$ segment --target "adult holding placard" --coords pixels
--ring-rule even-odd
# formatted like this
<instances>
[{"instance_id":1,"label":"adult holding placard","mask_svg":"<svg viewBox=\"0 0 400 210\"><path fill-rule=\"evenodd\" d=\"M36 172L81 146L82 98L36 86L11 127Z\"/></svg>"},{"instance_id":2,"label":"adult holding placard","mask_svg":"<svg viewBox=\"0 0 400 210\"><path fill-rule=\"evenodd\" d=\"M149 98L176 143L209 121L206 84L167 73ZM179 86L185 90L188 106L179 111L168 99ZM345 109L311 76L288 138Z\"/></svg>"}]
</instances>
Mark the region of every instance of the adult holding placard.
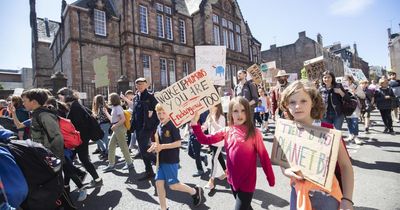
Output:
<instances>
[{"instance_id":1,"label":"adult holding placard","mask_svg":"<svg viewBox=\"0 0 400 210\"><path fill-rule=\"evenodd\" d=\"M280 104L279 106L281 94L284 90L289 84L288 80L289 76L289 74L287 74L285 70L279 70L276 76L275 77L277 80L278 81L276 85L272 88L271 93L271 99L272 111L271 109L272 115L272 119L275 120L276 118L276 113L279 117L283 118L284 117L284 113L280 108Z\"/></svg>"},{"instance_id":2,"label":"adult holding placard","mask_svg":"<svg viewBox=\"0 0 400 210\"><path fill-rule=\"evenodd\" d=\"M326 210L349 209L353 209L353 204L352 200L354 184L354 178L353 169L343 141L339 140L340 136L335 130L328 132L320 132L320 136L315 134L319 131L317 127L333 128L332 124L318 123L324 112L324 107L322 98L318 91L310 84L297 81L287 87L282 93L280 104L282 109L287 112L289 119L293 121L293 127L287 122L277 130L278 134L285 133L298 136L298 138L287 138L288 141L292 141L291 146L286 148L299 148L288 154L286 153L278 160L285 160L289 167L282 171L285 175L291 179L292 192L291 195L290 209L322 209ZM313 168L311 164L306 164L312 162L314 156L318 156L321 164L325 164L324 177L334 177L324 182L330 182L332 186L324 187L314 181L310 181L309 168ZM315 138L315 144L320 144L321 148L330 149L324 145L332 145L332 152L330 157L321 156L321 151L310 149L310 146L304 153L305 145L309 144ZM276 156L278 150L284 151L287 149L280 149L286 145L282 143L282 138L275 139L272 155L273 162ZM340 178L333 175L332 167L336 164L331 164L332 158L335 159L337 153L337 163L336 167L340 167ZM296 153L301 153L302 155L294 157ZM307 132L312 128L312 132ZM279 146L275 143L280 142ZM307 154L310 158L306 159ZM279 122L288 120L279 120Z\"/></svg>"}]
</instances>

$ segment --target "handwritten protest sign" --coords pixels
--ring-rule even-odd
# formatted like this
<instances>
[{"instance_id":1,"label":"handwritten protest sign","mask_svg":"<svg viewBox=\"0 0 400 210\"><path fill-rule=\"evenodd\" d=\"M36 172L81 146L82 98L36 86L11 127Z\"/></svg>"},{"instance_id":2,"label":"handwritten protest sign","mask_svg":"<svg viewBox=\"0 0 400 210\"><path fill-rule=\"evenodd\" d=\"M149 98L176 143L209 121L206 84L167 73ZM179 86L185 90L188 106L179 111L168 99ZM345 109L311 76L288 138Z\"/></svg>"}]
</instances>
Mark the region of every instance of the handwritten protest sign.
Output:
<instances>
[{"instance_id":1,"label":"handwritten protest sign","mask_svg":"<svg viewBox=\"0 0 400 210\"><path fill-rule=\"evenodd\" d=\"M345 65L344 66L344 74L347 75L352 75L355 81L358 81L367 80L367 79L362 70L361 69L351 68L350 68Z\"/></svg>"},{"instance_id":2,"label":"handwritten protest sign","mask_svg":"<svg viewBox=\"0 0 400 210\"><path fill-rule=\"evenodd\" d=\"M319 56L319 57L304 61L304 66L307 72L307 78L311 81L313 81L318 80L322 78L322 74L325 70L324 60L323 56Z\"/></svg>"},{"instance_id":3,"label":"handwritten protest sign","mask_svg":"<svg viewBox=\"0 0 400 210\"><path fill-rule=\"evenodd\" d=\"M15 88L13 94L13 96L21 96L24 90L23 88Z\"/></svg>"},{"instance_id":4,"label":"handwritten protest sign","mask_svg":"<svg viewBox=\"0 0 400 210\"><path fill-rule=\"evenodd\" d=\"M204 69L207 73L210 79L212 79L214 85L225 86L226 52L226 46L195 46L195 51L196 69Z\"/></svg>"},{"instance_id":5,"label":"handwritten protest sign","mask_svg":"<svg viewBox=\"0 0 400 210\"><path fill-rule=\"evenodd\" d=\"M329 191L331 190L340 142L341 136L341 132L333 129L329 129L315 126L307 126L301 125L289 120L279 119L276 123L275 137L273 145L272 156L271 155L272 162L285 168L294 167L300 168L306 179L320 186Z\"/></svg>"},{"instance_id":6,"label":"handwritten protest sign","mask_svg":"<svg viewBox=\"0 0 400 210\"><path fill-rule=\"evenodd\" d=\"M158 102L162 104L163 107L176 127L178 127L191 120L196 111L201 113L207 110L211 107L220 103L220 97L217 91L214 87L211 80L209 79L208 74L204 69L200 69L187 76L163 90L154 94L154 95Z\"/></svg>"},{"instance_id":7,"label":"handwritten protest sign","mask_svg":"<svg viewBox=\"0 0 400 210\"><path fill-rule=\"evenodd\" d=\"M257 85L262 83L262 74L260 69L257 64L254 64L247 69L247 73L250 75L253 80L254 83L257 84Z\"/></svg>"},{"instance_id":8,"label":"handwritten protest sign","mask_svg":"<svg viewBox=\"0 0 400 210\"><path fill-rule=\"evenodd\" d=\"M93 62L93 66L95 74L95 84L96 88L101 87L108 86L110 82L109 80L108 73L108 69L107 64L108 66L108 57L106 56L102 56L102 57L94 59Z\"/></svg>"}]
</instances>

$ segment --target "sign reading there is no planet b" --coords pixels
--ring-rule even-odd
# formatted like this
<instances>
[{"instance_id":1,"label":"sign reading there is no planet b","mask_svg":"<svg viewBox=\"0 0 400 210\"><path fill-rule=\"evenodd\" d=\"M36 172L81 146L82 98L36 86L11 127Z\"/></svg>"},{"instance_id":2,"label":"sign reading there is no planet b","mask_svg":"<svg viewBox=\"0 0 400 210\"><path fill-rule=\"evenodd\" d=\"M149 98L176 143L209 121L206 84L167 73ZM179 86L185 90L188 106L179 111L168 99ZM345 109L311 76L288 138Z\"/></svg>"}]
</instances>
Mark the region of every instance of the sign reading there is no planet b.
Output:
<instances>
[{"instance_id":1,"label":"sign reading there is no planet b","mask_svg":"<svg viewBox=\"0 0 400 210\"><path fill-rule=\"evenodd\" d=\"M208 73L203 69L199 69L163 90L155 93L154 95L158 102L162 104L162 106L167 113L170 119L176 127L180 127L185 123L191 120L196 112L201 113L220 103L220 97L212 82L209 78Z\"/></svg>"}]
</instances>

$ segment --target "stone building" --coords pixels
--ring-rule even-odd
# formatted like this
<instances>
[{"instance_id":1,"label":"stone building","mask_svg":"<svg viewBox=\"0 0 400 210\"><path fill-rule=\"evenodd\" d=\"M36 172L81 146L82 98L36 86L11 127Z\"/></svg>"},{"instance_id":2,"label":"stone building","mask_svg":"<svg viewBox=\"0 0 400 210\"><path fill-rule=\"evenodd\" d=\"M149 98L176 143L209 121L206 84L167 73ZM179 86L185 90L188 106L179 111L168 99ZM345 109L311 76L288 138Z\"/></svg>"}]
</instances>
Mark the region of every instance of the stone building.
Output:
<instances>
[{"instance_id":1,"label":"stone building","mask_svg":"<svg viewBox=\"0 0 400 210\"><path fill-rule=\"evenodd\" d=\"M52 41L47 50L50 55L51 72L63 72L67 79L67 85L85 91L86 86L94 86L95 73L93 62L97 59L106 56L109 81L112 92L116 90L117 82L125 80L130 81L130 87L137 77L146 77L154 90L159 90L168 86L194 70L195 66L195 45L227 45L227 85L232 85L233 77L238 69L246 68L252 64L259 62L261 45L251 34L250 30L243 18L236 0L207 1L203 0L186 1L182 0L165 0L153 1L139 0L135 1L121 0L79 0L69 5L63 1L61 21ZM31 54L37 55L38 49ZM37 86L42 85L37 81Z\"/></svg>"},{"instance_id":2,"label":"stone building","mask_svg":"<svg viewBox=\"0 0 400 210\"><path fill-rule=\"evenodd\" d=\"M348 67L353 68L361 69L366 77L369 78L369 64L360 57L359 57L356 44L353 44L353 49L348 45L342 47L341 43L337 42L330 46L325 47L328 51L332 53L341 57L344 62Z\"/></svg>"},{"instance_id":3,"label":"stone building","mask_svg":"<svg viewBox=\"0 0 400 210\"><path fill-rule=\"evenodd\" d=\"M399 77L400 73L400 33L392 33L390 27L388 30L388 45L390 61L390 65L391 71L392 71L396 72Z\"/></svg>"},{"instance_id":4,"label":"stone building","mask_svg":"<svg viewBox=\"0 0 400 210\"><path fill-rule=\"evenodd\" d=\"M304 65L304 61L310 60L318 57L323 56L325 66L326 70L329 70L335 73L335 75L343 75L343 61L339 57L323 48L323 42L322 37L319 33L317 36L317 41L314 40L306 36L306 31L301 31L303 32L299 32L299 36L297 40L292 44L287 45L279 47L275 45L271 45L269 50L262 51L261 55L263 62L275 61L277 69L283 69L290 73L297 73L299 79L300 71Z\"/></svg>"}]
</instances>

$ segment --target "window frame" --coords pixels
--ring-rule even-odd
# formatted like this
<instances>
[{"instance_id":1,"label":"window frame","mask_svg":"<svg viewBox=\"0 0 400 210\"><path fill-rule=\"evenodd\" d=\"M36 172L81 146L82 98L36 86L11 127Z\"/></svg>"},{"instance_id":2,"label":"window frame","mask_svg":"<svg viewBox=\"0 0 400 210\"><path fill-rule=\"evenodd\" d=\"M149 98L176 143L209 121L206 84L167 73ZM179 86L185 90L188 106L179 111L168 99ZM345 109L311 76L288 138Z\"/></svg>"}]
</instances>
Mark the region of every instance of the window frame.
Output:
<instances>
[{"instance_id":1,"label":"window frame","mask_svg":"<svg viewBox=\"0 0 400 210\"><path fill-rule=\"evenodd\" d=\"M168 82L168 66L167 59L165 58L160 58L160 85L163 87L167 87L169 83ZM165 78L165 83L163 83L163 74ZM162 68L165 67L164 69Z\"/></svg>"},{"instance_id":2,"label":"window frame","mask_svg":"<svg viewBox=\"0 0 400 210\"><path fill-rule=\"evenodd\" d=\"M186 44L186 21L182 19L179 19L179 34L180 38L179 36L180 43L185 44Z\"/></svg>"},{"instance_id":3,"label":"window frame","mask_svg":"<svg viewBox=\"0 0 400 210\"><path fill-rule=\"evenodd\" d=\"M139 26L140 32L145 34L149 34L148 19L148 8L146 6L140 5L139 6ZM143 18L142 9L144 9L143 12L145 12L144 20L141 18ZM145 26L144 26L141 24L145 24ZM144 28L141 27L146 27Z\"/></svg>"},{"instance_id":4,"label":"window frame","mask_svg":"<svg viewBox=\"0 0 400 210\"><path fill-rule=\"evenodd\" d=\"M146 54L143 54L142 57L143 73L143 75L148 81L149 84L152 84L152 79L151 62L151 56ZM148 63L148 67L145 66L145 60L146 56L148 58L147 63ZM144 72L148 72L149 73L149 77L148 75L147 78L146 77L146 73Z\"/></svg>"},{"instance_id":5,"label":"window frame","mask_svg":"<svg viewBox=\"0 0 400 210\"><path fill-rule=\"evenodd\" d=\"M165 38L169 40L173 40L173 20L171 16L165 15Z\"/></svg>"},{"instance_id":6,"label":"window frame","mask_svg":"<svg viewBox=\"0 0 400 210\"><path fill-rule=\"evenodd\" d=\"M164 15L159 13L158 12L156 16L157 28L157 37L160 38L165 38L165 34L164 21ZM161 23L159 23L159 20L161 20ZM162 30L161 32L160 29ZM161 26L161 28L159 27Z\"/></svg>"},{"instance_id":7,"label":"window frame","mask_svg":"<svg viewBox=\"0 0 400 210\"><path fill-rule=\"evenodd\" d=\"M94 19L94 30L96 35L103 36L107 36L107 24L105 11L100 10L96 9L94 9L93 17ZM103 32L105 33L102 33Z\"/></svg>"}]
</instances>

